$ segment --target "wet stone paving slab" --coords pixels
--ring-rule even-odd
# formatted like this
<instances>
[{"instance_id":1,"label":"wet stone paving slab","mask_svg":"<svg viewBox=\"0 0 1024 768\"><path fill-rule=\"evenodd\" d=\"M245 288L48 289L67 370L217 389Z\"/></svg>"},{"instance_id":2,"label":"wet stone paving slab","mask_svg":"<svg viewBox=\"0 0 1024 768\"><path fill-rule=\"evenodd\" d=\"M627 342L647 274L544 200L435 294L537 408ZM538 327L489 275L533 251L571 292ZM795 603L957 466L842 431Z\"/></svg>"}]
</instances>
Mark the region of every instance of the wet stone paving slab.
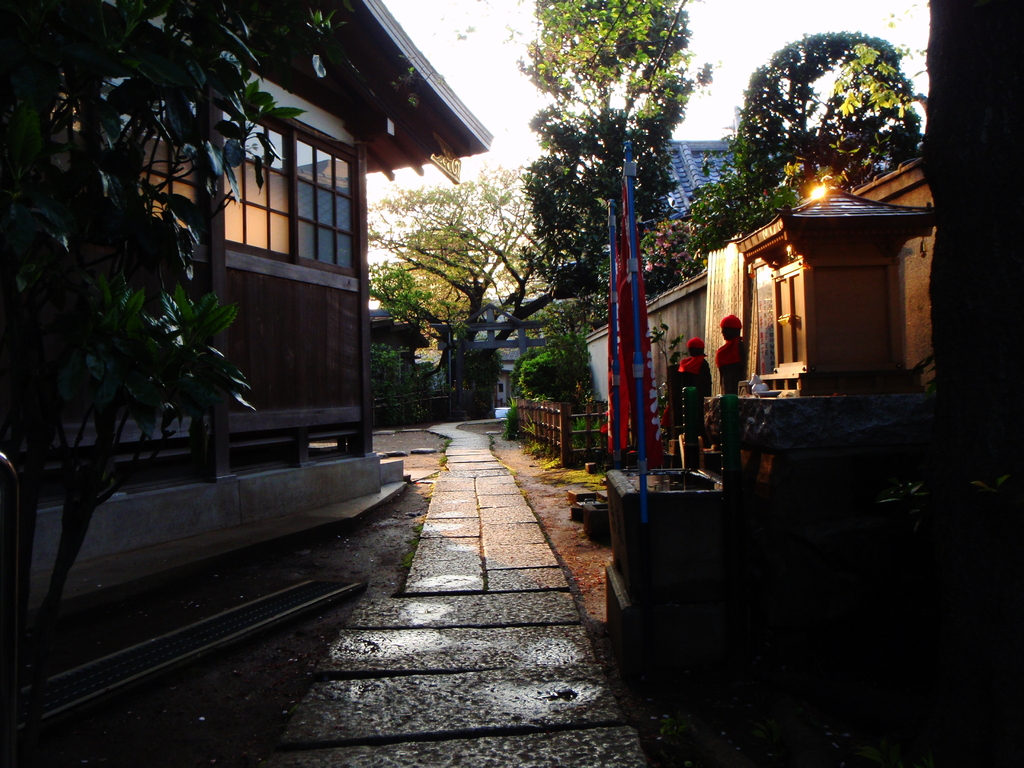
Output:
<instances>
[{"instance_id":1,"label":"wet stone paving slab","mask_svg":"<svg viewBox=\"0 0 1024 768\"><path fill-rule=\"evenodd\" d=\"M421 539L436 538L446 538L479 537L481 532L479 518L469 518L441 519L429 519L424 523L421 535Z\"/></svg>"},{"instance_id":2,"label":"wet stone paving slab","mask_svg":"<svg viewBox=\"0 0 1024 768\"><path fill-rule=\"evenodd\" d=\"M450 474L455 477L471 478L484 477L488 477L505 475L509 472L503 468L497 469L475 469L471 470L459 469L450 470Z\"/></svg>"},{"instance_id":3,"label":"wet stone paving slab","mask_svg":"<svg viewBox=\"0 0 1024 768\"><path fill-rule=\"evenodd\" d=\"M639 768L646 765L635 730L627 728L594 655L563 573L534 514L508 470L493 458L486 437L445 423L431 429L449 439L446 470L438 476L406 580L396 597L358 603L318 670L319 679L291 716L277 753L265 764L267 768L410 768L414 767L532 768L609 766Z\"/></svg>"},{"instance_id":4,"label":"wet stone paving slab","mask_svg":"<svg viewBox=\"0 0 1024 768\"><path fill-rule=\"evenodd\" d=\"M410 573L404 593L408 595L434 595L446 593L464 593L481 592L484 588L484 581L482 572L478 565L474 565L472 569L467 567L465 573L452 573L450 568L439 569L444 572L438 572L438 563L414 566Z\"/></svg>"},{"instance_id":5,"label":"wet stone paving slab","mask_svg":"<svg viewBox=\"0 0 1024 768\"><path fill-rule=\"evenodd\" d=\"M483 526L482 531L485 546L505 546L523 544L545 544L546 542L540 525L535 523L501 523L499 524L487 524Z\"/></svg>"},{"instance_id":6,"label":"wet stone paving slab","mask_svg":"<svg viewBox=\"0 0 1024 768\"><path fill-rule=\"evenodd\" d=\"M489 494L485 494L478 496L478 504L481 509L529 509L529 506L525 499L517 492L515 493Z\"/></svg>"},{"instance_id":7,"label":"wet stone paving slab","mask_svg":"<svg viewBox=\"0 0 1024 768\"><path fill-rule=\"evenodd\" d=\"M476 484L471 477L455 478L448 474L442 474L434 484L434 494L435 498L439 494L472 494L476 488Z\"/></svg>"},{"instance_id":8,"label":"wet stone paving slab","mask_svg":"<svg viewBox=\"0 0 1024 768\"><path fill-rule=\"evenodd\" d=\"M421 561L456 560L478 560L480 555L480 538L431 538L420 540L414 559L414 563Z\"/></svg>"},{"instance_id":9,"label":"wet stone paving slab","mask_svg":"<svg viewBox=\"0 0 1024 768\"><path fill-rule=\"evenodd\" d=\"M559 592L537 593L519 593L422 597L405 597L362 603L355 608L348 622L348 627L371 628L507 626L577 624L581 620L570 595Z\"/></svg>"},{"instance_id":10,"label":"wet stone paving slab","mask_svg":"<svg viewBox=\"0 0 1024 768\"><path fill-rule=\"evenodd\" d=\"M508 523L520 523L537 524L537 519L531 508L524 504L521 506L489 508L484 508L479 511L479 517L482 523L489 525Z\"/></svg>"},{"instance_id":11,"label":"wet stone paving slab","mask_svg":"<svg viewBox=\"0 0 1024 768\"><path fill-rule=\"evenodd\" d=\"M542 567L526 569L501 569L488 572L488 588L489 592L514 591L551 590L568 590L568 584L561 569L557 567Z\"/></svg>"},{"instance_id":12,"label":"wet stone paving slab","mask_svg":"<svg viewBox=\"0 0 1024 768\"><path fill-rule=\"evenodd\" d=\"M427 519L430 520L463 518L479 518L478 510L475 503L463 503L442 504L431 504L428 510Z\"/></svg>"},{"instance_id":13,"label":"wet stone paving slab","mask_svg":"<svg viewBox=\"0 0 1024 768\"><path fill-rule=\"evenodd\" d=\"M286 748L308 744L325 746L372 742L392 737L428 739L449 736L487 735L487 731L548 730L573 724L581 727L623 725L623 717L598 666L521 668L445 675L419 675L315 683L290 720L280 744Z\"/></svg>"},{"instance_id":14,"label":"wet stone paving slab","mask_svg":"<svg viewBox=\"0 0 1024 768\"><path fill-rule=\"evenodd\" d=\"M483 495L493 493L520 493L514 478L510 475L505 476L478 478L476 482L476 492Z\"/></svg>"},{"instance_id":15,"label":"wet stone paving slab","mask_svg":"<svg viewBox=\"0 0 1024 768\"><path fill-rule=\"evenodd\" d=\"M599 766L613 766L617 768L643 768L648 764L640 749L636 731L627 727L609 727L551 733L428 742L413 742L372 747L364 746L280 753L265 764L267 768L417 768L550 768L557 766L588 768Z\"/></svg>"},{"instance_id":16,"label":"wet stone paving slab","mask_svg":"<svg viewBox=\"0 0 1024 768\"><path fill-rule=\"evenodd\" d=\"M333 678L364 676L370 671L398 674L439 672L476 671L526 665L537 666L563 666L596 663L586 632L580 626L556 626L479 629L343 630L338 640L331 646L328 657L319 667L318 673Z\"/></svg>"},{"instance_id":17,"label":"wet stone paving slab","mask_svg":"<svg viewBox=\"0 0 1024 768\"><path fill-rule=\"evenodd\" d=\"M503 545L485 544L484 550L486 570L531 568L557 566L557 561L549 545L545 544Z\"/></svg>"}]
</instances>

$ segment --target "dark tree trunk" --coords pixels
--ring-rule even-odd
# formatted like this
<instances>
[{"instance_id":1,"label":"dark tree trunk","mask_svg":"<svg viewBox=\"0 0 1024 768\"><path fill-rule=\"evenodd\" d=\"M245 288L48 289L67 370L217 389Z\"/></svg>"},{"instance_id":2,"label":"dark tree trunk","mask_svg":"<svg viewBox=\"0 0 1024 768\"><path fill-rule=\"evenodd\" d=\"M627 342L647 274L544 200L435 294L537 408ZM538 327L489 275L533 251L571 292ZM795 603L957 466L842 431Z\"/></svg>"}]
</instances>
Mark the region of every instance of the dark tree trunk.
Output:
<instances>
[{"instance_id":1,"label":"dark tree trunk","mask_svg":"<svg viewBox=\"0 0 1024 768\"><path fill-rule=\"evenodd\" d=\"M921 746L932 749L940 768L1018 768L1024 764L1024 454L1024 342L1024 21L1024 2L1016 0L931 0L931 35L928 57L931 84L925 152L926 172L935 200L937 229L931 286L934 348L937 373L936 419L930 475L944 604L942 644L935 708ZM1004 475L1006 480L994 493L971 483L980 481L993 488Z\"/></svg>"}]
</instances>

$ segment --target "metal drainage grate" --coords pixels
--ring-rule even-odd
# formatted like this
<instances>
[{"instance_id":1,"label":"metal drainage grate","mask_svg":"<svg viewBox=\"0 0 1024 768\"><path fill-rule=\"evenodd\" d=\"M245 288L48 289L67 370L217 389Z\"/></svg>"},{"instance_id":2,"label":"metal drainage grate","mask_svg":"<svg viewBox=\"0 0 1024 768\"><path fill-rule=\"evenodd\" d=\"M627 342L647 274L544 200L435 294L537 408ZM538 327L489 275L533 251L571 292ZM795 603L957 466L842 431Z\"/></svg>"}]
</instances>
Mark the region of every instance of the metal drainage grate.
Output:
<instances>
[{"instance_id":1,"label":"metal drainage grate","mask_svg":"<svg viewBox=\"0 0 1024 768\"><path fill-rule=\"evenodd\" d=\"M243 605L49 678L44 699L44 720L171 668L242 639L255 631L265 629L289 618L352 595L365 589L364 583L304 582ZM23 723L27 714L27 688L22 690L22 700L19 709L19 724Z\"/></svg>"}]
</instances>

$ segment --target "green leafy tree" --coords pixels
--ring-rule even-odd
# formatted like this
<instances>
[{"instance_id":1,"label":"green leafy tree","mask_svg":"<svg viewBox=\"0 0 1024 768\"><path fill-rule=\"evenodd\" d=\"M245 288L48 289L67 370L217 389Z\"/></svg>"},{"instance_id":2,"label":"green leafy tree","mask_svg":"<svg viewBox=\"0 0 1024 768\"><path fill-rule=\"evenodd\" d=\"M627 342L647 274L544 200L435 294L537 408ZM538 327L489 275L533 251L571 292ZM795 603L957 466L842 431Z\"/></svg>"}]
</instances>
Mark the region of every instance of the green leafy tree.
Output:
<instances>
[{"instance_id":1,"label":"green leafy tree","mask_svg":"<svg viewBox=\"0 0 1024 768\"><path fill-rule=\"evenodd\" d=\"M845 32L810 35L776 52L768 63L754 72L746 92L737 135L731 143L732 160L720 182L703 186L693 207L691 247L702 255L723 246L729 239L767 223L779 207L795 204L821 182L849 190L919 154L920 118L909 106L914 99L911 84L900 69L903 52L882 39Z\"/></svg>"},{"instance_id":2,"label":"green leafy tree","mask_svg":"<svg viewBox=\"0 0 1024 768\"><path fill-rule=\"evenodd\" d=\"M527 169L526 184L541 245L540 271L555 287L559 297L591 295L602 291L607 270L607 199L620 199L624 141L632 141L637 166L636 207L638 221L661 221L667 214L665 198L671 187L667 146L696 82L687 72L690 64L688 18L682 0L655 0L639 3L631 0L537 1L538 32L523 68L550 103L534 117L530 127L538 134L544 154ZM707 66L695 78L702 83L711 80Z\"/></svg>"},{"instance_id":3,"label":"green leafy tree","mask_svg":"<svg viewBox=\"0 0 1024 768\"><path fill-rule=\"evenodd\" d=\"M394 318L417 325L422 332L445 338L429 325L440 324L451 330L491 302L522 320L543 308L553 298L537 269L537 251L529 205L524 195L519 172L498 168L485 169L476 180L450 185L399 191L377 204L372 212L371 245L392 255L395 260L376 264L371 271L371 294Z\"/></svg>"},{"instance_id":4,"label":"green leafy tree","mask_svg":"<svg viewBox=\"0 0 1024 768\"><path fill-rule=\"evenodd\" d=\"M108 498L190 418L194 446L202 452L204 413L225 394L241 401L244 379L210 343L234 319L234 307L219 307L213 295L193 301L180 283L189 280L195 247L203 240L223 176L232 189L247 144L266 161L274 154L271 145L250 142L255 121L265 117L294 117L297 111L279 107L252 82L252 70L286 72L296 56L320 44L330 54L329 19L308 6L252 0L47 0L19 3L0 2L0 110L4 153L0 167L0 278L3 312L0 444L19 469L22 582L26 586L45 465L57 462L63 499L61 536L52 578L32 634L32 689L25 743L30 749L37 740L50 647L66 576L79 551L96 507ZM114 460L131 447L132 460ZM139 436L127 439L133 423Z\"/></svg>"},{"instance_id":5,"label":"green leafy tree","mask_svg":"<svg viewBox=\"0 0 1024 768\"><path fill-rule=\"evenodd\" d=\"M428 365L417 365L404 360L400 351L385 344L371 344L371 384L374 400L374 426L392 426L421 423L432 419L434 415L430 406L430 398L434 391L444 386L443 375L439 381L437 371Z\"/></svg>"},{"instance_id":6,"label":"green leafy tree","mask_svg":"<svg viewBox=\"0 0 1024 768\"><path fill-rule=\"evenodd\" d=\"M526 399L569 402L576 406L592 400L592 394L589 353L584 335L568 333L548 335L545 347L536 348L518 360L513 370L513 384Z\"/></svg>"},{"instance_id":7,"label":"green leafy tree","mask_svg":"<svg viewBox=\"0 0 1024 768\"><path fill-rule=\"evenodd\" d=\"M647 229L641 237L640 249L645 269L644 279L648 297L653 297L703 272L707 265L706 257L695 256L690 253L690 223L681 219L663 221Z\"/></svg>"}]
</instances>

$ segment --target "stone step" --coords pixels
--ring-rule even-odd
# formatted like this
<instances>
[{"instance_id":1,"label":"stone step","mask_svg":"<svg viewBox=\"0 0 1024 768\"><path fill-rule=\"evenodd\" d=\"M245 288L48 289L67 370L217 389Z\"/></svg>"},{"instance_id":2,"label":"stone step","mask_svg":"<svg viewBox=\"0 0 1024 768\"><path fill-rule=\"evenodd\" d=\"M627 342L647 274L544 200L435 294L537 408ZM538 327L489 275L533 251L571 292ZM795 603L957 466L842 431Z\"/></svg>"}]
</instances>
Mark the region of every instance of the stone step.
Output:
<instances>
[{"instance_id":1,"label":"stone step","mask_svg":"<svg viewBox=\"0 0 1024 768\"><path fill-rule=\"evenodd\" d=\"M350 628L376 629L381 628L450 627L489 627L578 624L581 620L570 594L562 592L530 592L520 593L394 598L363 603L356 607L346 625Z\"/></svg>"},{"instance_id":2,"label":"stone step","mask_svg":"<svg viewBox=\"0 0 1024 768\"><path fill-rule=\"evenodd\" d=\"M479 629L475 628L441 629L363 630L343 629L331 648L316 672L327 679L391 676L401 674L421 674L477 671L526 666L549 667L596 663L589 639L581 626L547 626Z\"/></svg>"},{"instance_id":3,"label":"stone step","mask_svg":"<svg viewBox=\"0 0 1024 768\"><path fill-rule=\"evenodd\" d=\"M499 545L485 544L484 550L486 570L517 569L536 567L550 567L558 565L555 555L547 543L541 544Z\"/></svg>"},{"instance_id":4,"label":"stone step","mask_svg":"<svg viewBox=\"0 0 1024 768\"><path fill-rule=\"evenodd\" d=\"M560 567L542 567L540 568L495 570L488 572L488 592L520 592L542 590L568 590L568 584Z\"/></svg>"},{"instance_id":5,"label":"stone step","mask_svg":"<svg viewBox=\"0 0 1024 768\"><path fill-rule=\"evenodd\" d=\"M628 727L601 727L588 729L504 737L489 737L440 741L306 750L278 753L262 764L267 768L402 768L467 768L549 768L556 766L579 768L610 766L617 768L645 768L647 763L640 749L636 731Z\"/></svg>"},{"instance_id":6,"label":"stone step","mask_svg":"<svg viewBox=\"0 0 1024 768\"><path fill-rule=\"evenodd\" d=\"M552 668L511 668L505 670L434 675L419 675L315 683L294 713L280 742L285 749L481 736L494 733L504 735L558 729L623 725L624 719L599 666L592 665Z\"/></svg>"}]
</instances>

